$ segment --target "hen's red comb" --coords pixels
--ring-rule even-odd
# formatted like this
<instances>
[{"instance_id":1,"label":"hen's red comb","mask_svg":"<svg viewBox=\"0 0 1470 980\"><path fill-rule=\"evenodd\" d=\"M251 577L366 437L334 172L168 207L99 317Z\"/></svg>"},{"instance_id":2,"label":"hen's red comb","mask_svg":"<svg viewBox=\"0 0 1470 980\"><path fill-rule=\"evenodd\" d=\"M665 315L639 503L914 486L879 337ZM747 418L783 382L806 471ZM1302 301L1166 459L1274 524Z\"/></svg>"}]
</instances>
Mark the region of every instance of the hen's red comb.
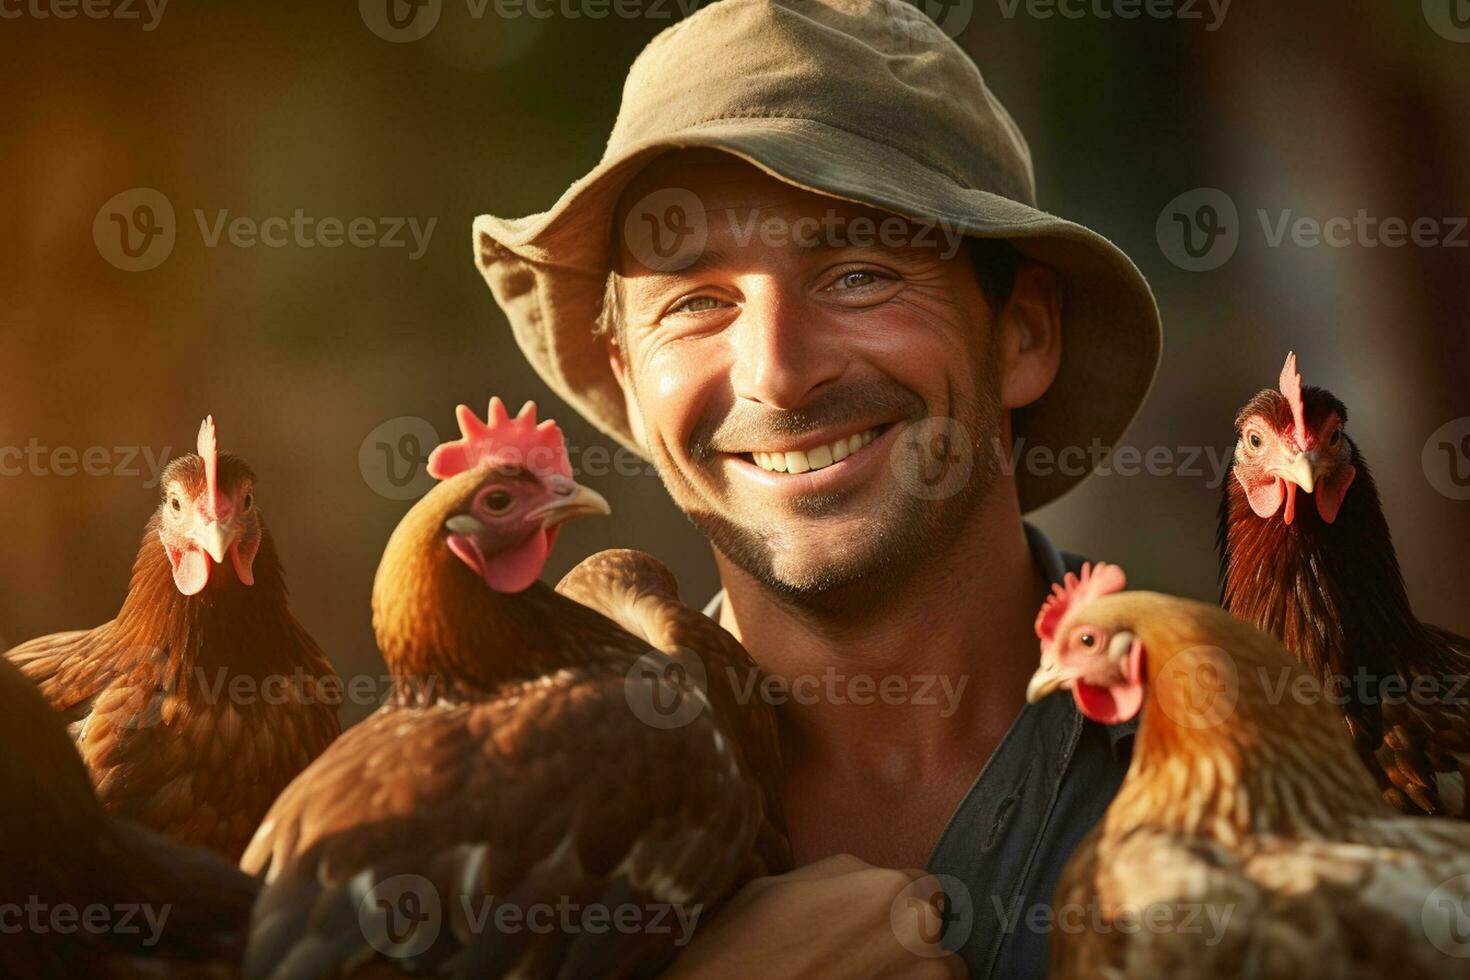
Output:
<instances>
[{"instance_id":1,"label":"hen's red comb","mask_svg":"<svg viewBox=\"0 0 1470 980\"><path fill-rule=\"evenodd\" d=\"M218 462L216 428L211 414L202 423L198 435L197 446L198 454L204 462L208 505L211 514L217 514L219 501L217 476Z\"/></svg>"},{"instance_id":2,"label":"hen's red comb","mask_svg":"<svg viewBox=\"0 0 1470 980\"><path fill-rule=\"evenodd\" d=\"M1053 584L1051 595L1045 601L1034 624L1037 635L1045 644L1051 642L1062 619L1069 610L1080 608L1088 602L1101 596L1121 591L1126 587L1126 576L1120 567L1109 563L1083 564L1080 576L1070 572L1065 575L1064 584Z\"/></svg>"},{"instance_id":3,"label":"hen's red comb","mask_svg":"<svg viewBox=\"0 0 1470 980\"><path fill-rule=\"evenodd\" d=\"M1289 352L1282 370L1279 383L1280 391L1287 400L1291 408L1298 440L1305 440L1306 430L1301 392L1302 388L1302 381L1297 369L1297 362L1295 352Z\"/></svg>"},{"instance_id":4,"label":"hen's red comb","mask_svg":"<svg viewBox=\"0 0 1470 980\"><path fill-rule=\"evenodd\" d=\"M482 422L465 404L457 407L456 414L462 438L441 444L429 455L427 471L435 479L444 480L469 470L488 460L493 460L498 464L519 466L541 475L555 474L570 478L572 471L562 432L552 419L537 423L535 402L527 401L517 415L511 419L500 397L491 397L486 421Z\"/></svg>"}]
</instances>

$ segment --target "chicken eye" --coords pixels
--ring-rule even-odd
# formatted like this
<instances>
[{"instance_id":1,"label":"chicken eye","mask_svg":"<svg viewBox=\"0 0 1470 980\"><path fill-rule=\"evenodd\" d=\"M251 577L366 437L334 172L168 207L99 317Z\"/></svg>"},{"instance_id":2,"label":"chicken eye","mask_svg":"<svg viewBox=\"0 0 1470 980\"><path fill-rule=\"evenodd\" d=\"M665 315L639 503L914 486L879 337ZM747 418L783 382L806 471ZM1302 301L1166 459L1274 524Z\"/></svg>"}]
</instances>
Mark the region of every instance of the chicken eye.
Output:
<instances>
[{"instance_id":1,"label":"chicken eye","mask_svg":"<svg viewBox=\"0 0 1470 980\"><path fill-rule=\"evenodd\" d=\"M1097 640L1095 635L1091 633L1083 633L1079 638L1079 642L1083 647L1090 648L1095 647Z\"/></svg>"},{"instance_id":2,"label":"chicken eye","mask_svg":"<svg viewBox=\"0 0 1470 980\"><path fill-rule=\"evenodd\" d=\"M247 493L244 497L242 502L243 512L249 513L253 507L253 493Z\"/></svg>"},{"instance_id":3,"label":"chicken eye","mask_svg":"<svg viewBox=\"0 0 1470 980\"><path fill-rule=\"evenodd\" d=\"M1330 435L1328 442L1329 446L1335 448L1340 444L1342 436L1342 429L1340 426L1335 428Z\"/></svg>"},{"instance_id":4,"label":"chicken eye","mask_svg":"<svg viewBox=\"0 0 1470 980\"><path fill-rule=\"evenodd\" d=\"M1249 433L1247 438L1249 444L1252 449L1260 449L1263 441L1259 433L1255 432Z\"/></svg>"},{"instance_id":5,"label":"chicken eye","mask_svg":"<svg viewBox=\"0 0 1470 980\"><path fill-rule=\"evenodd\" d=\"M180 499L176 496L170 496L170 508L176 513L181 512L181 504Z\"/></svg>"},{"instance_id":6,"label":"chicken eye","mask_svg":"<svg viewBox=\"0 0 1470 980\"><path fill-rule=\"evenodd\" d=\"M509 508L513 499L509 493L503 490L494 490L487 494L483 499L484 506L492 512L503 512Z\"/></svg>"}]
</instances>

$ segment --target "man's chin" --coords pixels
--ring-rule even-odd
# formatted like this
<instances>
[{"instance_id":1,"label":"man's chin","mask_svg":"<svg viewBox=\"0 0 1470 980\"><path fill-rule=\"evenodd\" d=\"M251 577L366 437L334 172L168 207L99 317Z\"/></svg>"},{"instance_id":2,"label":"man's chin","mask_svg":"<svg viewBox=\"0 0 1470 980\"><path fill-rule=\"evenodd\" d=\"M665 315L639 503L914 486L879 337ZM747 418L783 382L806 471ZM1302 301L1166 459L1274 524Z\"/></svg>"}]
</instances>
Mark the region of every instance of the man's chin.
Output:
<instances>
[{"instance_id":1,"label":"man's chin","mask_svg":"<svg viewBox=\"0 0 1470 980\"><path fill-rule=\"evenodd\" d=\"M915 549L916 514L890 519L874 515L850 516L836 513L823 517L796 517L763 526L742 525L720 516L690 515L694 522L725 557L771 591L804 604L826 597L830 600L861 590L863 583L877 581L877 573L892 573Z\"/></svg>"}]
</instances>

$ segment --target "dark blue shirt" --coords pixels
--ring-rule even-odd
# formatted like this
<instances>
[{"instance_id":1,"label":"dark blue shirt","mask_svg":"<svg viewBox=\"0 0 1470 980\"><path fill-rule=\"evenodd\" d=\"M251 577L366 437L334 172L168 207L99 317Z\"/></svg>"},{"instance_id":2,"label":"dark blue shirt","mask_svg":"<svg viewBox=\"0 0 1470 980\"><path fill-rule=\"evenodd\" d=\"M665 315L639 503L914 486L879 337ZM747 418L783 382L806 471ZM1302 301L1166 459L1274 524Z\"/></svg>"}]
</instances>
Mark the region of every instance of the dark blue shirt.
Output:
<instances>
[{"instance_id":1,"label":"dark blue shirt","mask_svg":"<svg viewBox=\"0 0 1470 980\"><path fill-rule=\"evenodd\" d=\"M1051 925L1051 902L1060 874L1082 837L1097 823L1111 801L1128 768L1136 721L1106 728L1082 717L1070 697L1056 695L1022 709L989 759L976 758L977 778L951 817L928 859L927 868L944 884L949 900L944 945L960 953L973 978L1028 978L1044 976ZM1044 535L1028 524L1025 528L1033 557L1049 582L1060 583L1066 571L1079 571L1083 559L1057 552ZM718 618L723 593L708 605L705 612Z\"/></svg>"}]
</instances>

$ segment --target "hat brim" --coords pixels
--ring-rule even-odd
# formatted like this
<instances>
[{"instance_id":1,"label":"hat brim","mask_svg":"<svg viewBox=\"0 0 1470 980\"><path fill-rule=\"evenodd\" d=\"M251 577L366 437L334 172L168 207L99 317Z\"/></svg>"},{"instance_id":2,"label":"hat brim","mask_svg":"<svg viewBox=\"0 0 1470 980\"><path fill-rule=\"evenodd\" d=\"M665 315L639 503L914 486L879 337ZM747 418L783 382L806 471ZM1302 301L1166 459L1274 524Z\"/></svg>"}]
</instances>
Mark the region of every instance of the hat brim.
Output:
<instances>
[{"instance_id":1,"label":"hat brim","mask_svg":"<svg viewBox=\"0 0 1470 980\"><path fill-rule=\"evenodd\" d=\"M1063 352L1059 374L1046 394L1016 414L1016 436L1025 439L1014 473L1021 509L1027 513L1061 496L1089 475L1093 446L1114 447L1146 399L1160 359L1161 328L1155 300L1140 271L1120 249L1093 231L1020 202L963 185L907 152L809 119L722 119L625 147L571 186L549 211L513 220L482 214L472 226L478 266L510 322L518 345L550 388L616 442L646 458L628 426L625 403L602 344L590 342L612 264L612 216L625 185L653 158L672 149L703 147L729 151L776 178L816 193L864 204L976 237L1008 239L1024 254L1052 268L1058 276L1063 320ZM1050 456L1029 456L1034 447L1046 447ZM1056 455L1073 446L1069 461Z\"/></svg>"}]
</instances>

